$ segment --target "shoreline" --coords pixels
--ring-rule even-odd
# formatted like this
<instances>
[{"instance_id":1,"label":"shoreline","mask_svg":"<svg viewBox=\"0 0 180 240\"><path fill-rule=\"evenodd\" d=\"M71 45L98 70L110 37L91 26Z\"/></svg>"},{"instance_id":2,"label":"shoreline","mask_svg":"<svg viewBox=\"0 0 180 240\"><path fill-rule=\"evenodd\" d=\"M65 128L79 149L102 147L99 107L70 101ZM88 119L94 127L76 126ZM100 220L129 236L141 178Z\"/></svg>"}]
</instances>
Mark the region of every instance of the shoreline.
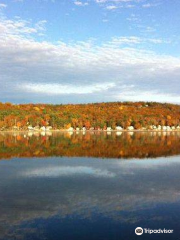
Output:
<instances>
[{"instance_id":1,"label":"shoreline","mask_svg":"<svg viewBox=\"0 0 180 240\"><path fill-rule=\"evenodd\" d=\"M150 130L135 130L137 129L131 130L109 130L111 131L103 130L84 130L86 131L80 130L79 131L75 130L71 131L67 130L62 130L58 129L60 130L45 130L47 131L38 130L40 131L36 130L0 130L0 133L22 133L26 132L27 134L27 132L32 133L44 133L48 132L46 133L53 132L51 133L55 132L70 133L78 133L95 132L107 133L116 132L180 132L180 129L170 130L156 130L158 129Z\"/></svg>"}]
</instances>

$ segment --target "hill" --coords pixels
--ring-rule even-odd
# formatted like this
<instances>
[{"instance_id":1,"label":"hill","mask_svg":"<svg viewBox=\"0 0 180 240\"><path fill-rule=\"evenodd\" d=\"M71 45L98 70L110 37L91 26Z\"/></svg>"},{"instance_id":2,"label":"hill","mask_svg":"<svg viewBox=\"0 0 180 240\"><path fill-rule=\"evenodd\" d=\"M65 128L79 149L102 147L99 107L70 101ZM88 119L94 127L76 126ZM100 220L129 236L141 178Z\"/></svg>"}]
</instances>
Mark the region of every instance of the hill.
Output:
<instances>
[{"instance_id":1,"label":"hill","mask_svg":"<svg viewBox=\"0 0 180 240\"><path fill-rule=\"evenodd\" d=\"M130 125L135 129L140 129L144 128L148 129L154 127L155 129L158 125L165 126L176 127L180 126L180 105L170 104L165 104L153 102L113 102L109 103L76 104L59 105L41 104L21 104L17 105L9 103L0 103L0 130L13 129L26 130L30 126L39 128L43 126L45 127L50 126L54 129L67 129L71 127L76 128L80 128L84 127L87 129L107 129L108 126L114 129L119 126L126 130Z\"/></svg>"}]
</instances>

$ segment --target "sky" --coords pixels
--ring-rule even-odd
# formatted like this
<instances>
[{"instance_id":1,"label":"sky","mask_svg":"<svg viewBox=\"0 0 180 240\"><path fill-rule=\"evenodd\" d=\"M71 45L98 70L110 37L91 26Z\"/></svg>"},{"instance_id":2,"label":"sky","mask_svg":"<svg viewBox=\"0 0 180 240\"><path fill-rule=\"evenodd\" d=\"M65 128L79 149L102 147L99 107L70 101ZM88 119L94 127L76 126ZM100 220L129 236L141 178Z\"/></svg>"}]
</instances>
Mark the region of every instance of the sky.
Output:
<instances>
[{"instance_id":1,"label":"sky","mask_svg":"<svg viewBox=\"0 0 180 240\"><path fill-rule=\"evenodd\" d=\"M0 0L0 101L16 103L50 103L54 104L122 101L152 101L176 103L180 104L180 15L180 0L174 0Z\"/></svg>"}]
</instances>

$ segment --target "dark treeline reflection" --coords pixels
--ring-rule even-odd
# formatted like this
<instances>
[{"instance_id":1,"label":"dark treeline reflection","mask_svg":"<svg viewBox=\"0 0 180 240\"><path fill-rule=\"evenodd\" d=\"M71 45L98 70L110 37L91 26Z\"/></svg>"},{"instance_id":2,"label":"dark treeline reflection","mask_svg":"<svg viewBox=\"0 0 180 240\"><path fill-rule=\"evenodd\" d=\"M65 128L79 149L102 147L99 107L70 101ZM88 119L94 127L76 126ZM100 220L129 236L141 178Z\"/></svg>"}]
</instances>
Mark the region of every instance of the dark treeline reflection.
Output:
<instances>
[{"instance_id":1,"label":"dark treeline reflection","mask_svg":"<svg viewBox=\"0 0 180 240\"><path fill-rule=\"evenodd\" d=\"M180 154L180 132L106 132L88 132L83 134L82 132L78 133L63 132L59 133L55 132L42 133L38 132L34 133L30 132L28 133L0 133L0 159L8 159L14 157L42 157L57 156L78 157L123 158L153 158L167 156L171 156Z\"/></svg>"}]
</instances>

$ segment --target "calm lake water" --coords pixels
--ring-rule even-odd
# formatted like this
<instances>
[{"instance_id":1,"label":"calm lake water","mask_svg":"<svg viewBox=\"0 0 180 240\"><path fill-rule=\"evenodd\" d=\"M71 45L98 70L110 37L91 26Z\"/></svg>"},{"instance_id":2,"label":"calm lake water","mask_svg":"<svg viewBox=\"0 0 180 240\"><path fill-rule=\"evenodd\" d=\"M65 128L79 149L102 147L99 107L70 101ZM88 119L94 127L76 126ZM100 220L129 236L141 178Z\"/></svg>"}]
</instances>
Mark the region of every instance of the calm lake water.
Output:
<instances>
[{"instance_id":1,"label":"calm lake water","mask_svg":"<svg viewBox=\"0 0 180 240\"><path fill-rule=\"evenodd\" d=\"M180 239L180 133L176 132L164 133L159 132L147 133L135 133L130 133L46 133L25 133L17 134L0 133L0 240L7 240L22 239L29 240L115 240L148 239ZM173 234L144 234L138 237L135 233L135 227L154 229L170 229L174 230Z\"/></svg>"}]
</instances>

